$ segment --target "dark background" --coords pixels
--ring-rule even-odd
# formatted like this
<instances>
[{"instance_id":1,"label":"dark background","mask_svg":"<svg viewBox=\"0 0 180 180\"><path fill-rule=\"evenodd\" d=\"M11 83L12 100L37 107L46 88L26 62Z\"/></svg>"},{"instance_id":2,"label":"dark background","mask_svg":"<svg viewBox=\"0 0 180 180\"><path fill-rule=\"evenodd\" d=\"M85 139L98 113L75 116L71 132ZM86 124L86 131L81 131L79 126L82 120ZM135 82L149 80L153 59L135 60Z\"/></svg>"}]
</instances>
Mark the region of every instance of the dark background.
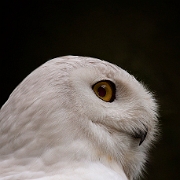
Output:
<instances>
[{"instance_id":1,"label":"dark background","mask_svg":"<svg viewBox=\"0 0 180 180\"><path fill-rule=\"evenodd\" d=\"M150 161L147 166L147 173L145 173L144 180L153 180L180 179L179 170L180 172L180 122L179 118L180 112L179 108L180 102L180 97L179 93L180 89L180 61L179 57L180 39L180 9L179 2L154 0L148 1L143 0L141 1L97 1L76 1L60 0L58 1L34 0L18 1L19 0L9 1L7 0L0 4L2 16L1 27L2 32L1 43L2 55L0 64L1 80L1 97L0 101L1 105L6 101L9 95L18 84L33 70L43 63L52 58L65 55L78 55L95 57L109 61L117 64L135 76L138 80L142 80L155 94L160 106L160 121L162 133L161 138L151 152L151 156Z\"/></svg>"}]
</instances>

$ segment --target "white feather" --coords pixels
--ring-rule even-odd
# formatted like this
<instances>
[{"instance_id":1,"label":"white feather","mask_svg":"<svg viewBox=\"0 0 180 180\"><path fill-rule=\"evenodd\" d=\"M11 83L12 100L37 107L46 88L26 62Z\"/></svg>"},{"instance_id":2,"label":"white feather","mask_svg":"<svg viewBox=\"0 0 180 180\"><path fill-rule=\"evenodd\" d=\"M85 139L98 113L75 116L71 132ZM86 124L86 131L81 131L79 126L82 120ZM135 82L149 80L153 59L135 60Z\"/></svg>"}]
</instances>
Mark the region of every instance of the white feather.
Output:
<instances>
[{"instance_id":1,"label":"white feather","mask_svg":"<svg viewBox=\"0 0 180 180\"><path fill-rule=\"evenodd\" d=\"M0 180L36 179L41 180L95 180L128 180L136 179L141 173L147 158L147 153L157 134L157 106L150 92L132 76L122 69L110 63L93 58L70 56L67 56L51 60L42 65L25 78L22 82L12 93L7 101L1 109L0 114ZM112 102L106 102L97 97L92 88L95 83L102 80L108 80L113 82L116 87L116 99ZM139 146L139 138L134 138L133 135L142 132L147 131L147 135L143 143Z\"/></svg>"}]
</instances>

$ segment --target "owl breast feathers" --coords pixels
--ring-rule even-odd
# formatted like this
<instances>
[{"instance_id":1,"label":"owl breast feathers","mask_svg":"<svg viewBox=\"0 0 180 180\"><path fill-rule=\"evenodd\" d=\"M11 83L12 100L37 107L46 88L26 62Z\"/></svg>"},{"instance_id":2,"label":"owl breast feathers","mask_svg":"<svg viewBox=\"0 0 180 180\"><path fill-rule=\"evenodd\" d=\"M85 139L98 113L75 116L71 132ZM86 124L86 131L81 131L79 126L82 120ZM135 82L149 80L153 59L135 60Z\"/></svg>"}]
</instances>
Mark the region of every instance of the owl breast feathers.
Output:
<instances>
[{"instance_id":1,"label":"owl breast feathers","mask_svg":"<svg viewBox=\"0 0 180 180\"><path fill-rule=\"evenodd\" d=\"M7 101L2 107L0 113L0 180L34 179L41 180L112 180L132 180L137 178L142 174L147 158L147 154L151 146L155 141L158 134L157 105L151 93L131 75L119 67L105 61L88 57L67 56L56 58L47 62L28 75L12 93Z\"/></svg>"}]
</instances>

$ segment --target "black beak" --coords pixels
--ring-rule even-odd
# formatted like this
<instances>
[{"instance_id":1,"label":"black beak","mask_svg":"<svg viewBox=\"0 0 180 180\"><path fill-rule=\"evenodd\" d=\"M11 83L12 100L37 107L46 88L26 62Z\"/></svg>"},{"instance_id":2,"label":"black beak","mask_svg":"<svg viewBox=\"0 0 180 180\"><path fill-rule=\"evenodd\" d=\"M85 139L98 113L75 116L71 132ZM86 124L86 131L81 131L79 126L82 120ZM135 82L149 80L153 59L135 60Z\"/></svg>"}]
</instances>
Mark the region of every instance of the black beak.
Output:
<instances>
[{"instance_id":1,"label":"black beak","mask_svg":"<svg viewBox=\"0 0 180 180\"><path fill-rule=\"evenodd\" d=\"M147 133L147 131L140 130L136 132L135 133L133 136L134 138L139 139L140 139L139 146L142 144L146 137Z\"/></svg>"}]
</instances>

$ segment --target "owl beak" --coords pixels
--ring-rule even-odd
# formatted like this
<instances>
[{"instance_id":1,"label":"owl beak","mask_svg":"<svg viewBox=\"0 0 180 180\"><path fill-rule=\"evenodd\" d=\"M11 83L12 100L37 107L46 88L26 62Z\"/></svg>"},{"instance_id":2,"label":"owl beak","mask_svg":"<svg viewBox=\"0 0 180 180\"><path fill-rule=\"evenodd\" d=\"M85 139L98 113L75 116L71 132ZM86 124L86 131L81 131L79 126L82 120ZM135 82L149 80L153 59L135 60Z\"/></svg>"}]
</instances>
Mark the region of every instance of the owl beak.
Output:
<instances>
[{"instance_id":1,"label":"owl beak","mask_svg":"<svg viewBox=\"0 0 180 180\"><path fill-rule=\"evenodd\" d=\"M146 130L139 130L138 132L134 132L136 133L132 136L135 137L133 138L140 139L139 146L143 143L146 137L147 133L148 130L144 131Z\"/></svg>"}]
</instances>

